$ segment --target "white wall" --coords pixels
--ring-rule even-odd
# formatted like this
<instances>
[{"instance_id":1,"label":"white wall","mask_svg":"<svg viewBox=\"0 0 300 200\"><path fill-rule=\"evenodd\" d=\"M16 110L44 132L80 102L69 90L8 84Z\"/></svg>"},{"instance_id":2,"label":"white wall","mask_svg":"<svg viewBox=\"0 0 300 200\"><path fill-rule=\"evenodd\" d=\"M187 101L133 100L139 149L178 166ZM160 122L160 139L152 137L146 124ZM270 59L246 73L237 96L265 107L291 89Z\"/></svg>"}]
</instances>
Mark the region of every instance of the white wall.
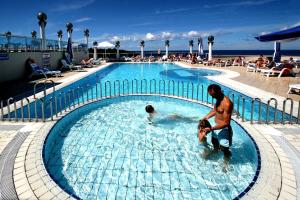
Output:
<instances>
[{"instance_id":1,"label":"white wall","mask_svg":"<svg viewBox=\"0 0 300 200\"><path fill-rule=\"evenodd\" d=\"M25 61L30 57L36 61L36 63L42 66L42 58L43 52L12 52L8 54L10 55L8 60L0 60L0 83L14 80L21 79L24 77L25 71ZM49 52L51 56L50 61L50 69L54 70L58 69L61 65L60 61L63 57L63 52ZM74 51L74 58L76 63L80 63L81 60L87 57L88 57L88 52L84 51L79 51L81 52Z\"/></svg>"}]
</instances>

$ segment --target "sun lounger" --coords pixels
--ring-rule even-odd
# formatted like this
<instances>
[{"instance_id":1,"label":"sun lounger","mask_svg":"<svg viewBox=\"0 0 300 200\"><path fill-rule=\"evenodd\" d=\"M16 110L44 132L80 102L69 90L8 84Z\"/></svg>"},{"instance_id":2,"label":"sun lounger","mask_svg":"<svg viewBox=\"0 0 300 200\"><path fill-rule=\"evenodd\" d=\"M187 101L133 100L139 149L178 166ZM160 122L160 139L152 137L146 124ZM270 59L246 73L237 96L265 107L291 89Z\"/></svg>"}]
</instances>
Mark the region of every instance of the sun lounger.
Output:
<instances>
[{"instance_id":1,"label":"sun lounger","mask_svg":"<svg viewBox=\"0 0 300 200\"><path fill-rule=\"evenodd\" d=\"M254 63L248 63L247 68L246 66L246 71L249 72L256 72L257 70L256 64Z\"/></svg>"},{"instance_id":2,"label":"sun lounger","mask_svg":"<svg viewBox=\"0 0 300 200\"><path fill-rule=\"evenodd\" d=\"M289 89L287 93L288 94L293 90L298 90L299 93L300 89L300 84L290 84L289 87Z\"/></svg>"},{"instance_id":3,"label":"sun lounger","mask_svg":"<svg viewBox=\"0 0 300 200\"><path fill-rule=\"evenodd\" d=\"M34 76L38 76L43 75L47 80L48 76L55 76L57 76L55 77L61 76L61 71L52 71L47 68L43 68L36 64L37 63L33 63L31 64L30 65L32 70L32 74L28 76L30 77L28 78L32 78Z\"/></svg>"},{"instance_id":4,"label":"sun lounger","mask_svg":"<svg viewBox=\"0 0 300 200\"><path fill-rule=\"evenodd\" d=\"M78 70L82 70L82 67L80 66L76 66L72 64L68 64L66 60L62 59L61 62L63 66L62 65L62 69L72 70L71 71L74 69Z\"/></svg>"},{"instance_id":5,"label":"sun lounger","mask_svg":"<svg viewBox=\"0 0 300 200\"><path fill-rule=\"evenodd\" d=\"M90 62L94 65L98 65L101 64L102 58L97 58L99 59L94 59Z\"/></svg>"},{"instance_id":6,"label":"sun lounger","mask_svg":"<svg viewBox=\"0 0 300 200\"><path fill-rule=\"evenodd\" d=\"M261 75L268 76L266 77L272 76L276 76L281 77L283 75L287 75L291 74L291 73L290 69L286 68L281 69L281 70L275 67L272 68L268 70L269 69L261 69Z\"/></svg>"}]
</instances>

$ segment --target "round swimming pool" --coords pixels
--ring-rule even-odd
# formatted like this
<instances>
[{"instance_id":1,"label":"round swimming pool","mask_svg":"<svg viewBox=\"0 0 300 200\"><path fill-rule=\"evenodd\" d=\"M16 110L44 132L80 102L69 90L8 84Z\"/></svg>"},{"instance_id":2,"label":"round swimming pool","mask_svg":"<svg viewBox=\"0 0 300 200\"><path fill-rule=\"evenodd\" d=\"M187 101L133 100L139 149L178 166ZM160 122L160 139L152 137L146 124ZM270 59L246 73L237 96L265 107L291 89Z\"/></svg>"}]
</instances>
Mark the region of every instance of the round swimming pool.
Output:
<instances>
[{"instance_id":1,"label":"round swimming pool","mask_svg":"<svg viewBox=\"0 0 300 200\"><path fill-rule=\"evenodd\" d=\"M233 135L232 155L227 172L223 172L223 156L222 152L204 158L203 153L206 147L198 142L197 133L197 127L198 119L204 116L211 109L203 105L175 98L152 96L129 96L103 100L84 106L72 112L60 120L52 129L45 142L43 153L44 163L49 174L61 188L75 197L82 199L208 199L232 199L243 196L256 181L260 167L260 158L258 149L252 138L236 122L232 121ZM159 118L150 123L144 107L149 104L153 105L159 114ZM175 118L171 117L175 114L182 116Z\"/></svg>"}]
</instances>

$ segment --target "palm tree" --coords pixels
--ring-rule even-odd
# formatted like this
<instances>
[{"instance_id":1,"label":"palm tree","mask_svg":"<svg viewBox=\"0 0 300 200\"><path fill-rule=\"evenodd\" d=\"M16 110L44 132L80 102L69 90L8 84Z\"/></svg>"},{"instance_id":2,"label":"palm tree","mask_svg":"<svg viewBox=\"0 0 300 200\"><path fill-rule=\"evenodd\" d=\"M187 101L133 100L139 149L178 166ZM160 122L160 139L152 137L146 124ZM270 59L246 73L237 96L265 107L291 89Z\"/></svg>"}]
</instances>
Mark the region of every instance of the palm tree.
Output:
<instances>
[{"instance_id":1,"label":"palm tree","mask_svg":"<svg viewBox=\"0 0 300 200\"><path fill-rule=\"evenodd\" d=\"M208 40L209 50L208 59L209 61L212 60L212 47L214 43L214 36L210 35L209 37L208 35Z\"/></svg>"},{"instance_id":2,"label":"palm tree","mask_svg":"<svg viewBox=\"0 0 300 200\"><path fill-rule=\"evenodd\" d=\"M71 38L71 35L73 31L73 24L69 22L66 24L66 25L68 36L68 38Z\"/></svg>"},{"instance_id":3,"label":"palm tree","mask_svg":"<svg viewBox=\"0 0 300 200\"><path fill-rule=\"evenodd\" d=\"M37 32L36 31L32 31L31 33L32 39L31 44L31 48L32 46L34 50L35 49L36 41L35 41L37 36Z\"/></svg>"},{"instance_id":4,"label":"palm tree","mask_svg":"<svg viewBox=\"0 0 300 200\"><path fill-rule=\"evenodd\" d=\"M119 51L120 45L120 41L116 41L115 44L115 48L117 49L117 53L116 58L119 59Z\"/></svg>"},{"instance_id":5,"label":"palm tree","mask_svg":"<svg viewBox=\"0 0 300 200\"><path fill-rule=\"evenodd\" d=\"M97 58L97 47L98 43L99 42L95 41L93 43L94 50L93 59L96 60Z\"/></svg>"},{"instance_id":6,"label":"palm tree","mask_svg":"<svg viewBox=\"0 0 300 200\"><path fill-rule=\"evenodd\" d=\"M170 41L168 40L165 41L166 52L166 56L168 59L168 54L170 43Z\"/></svg>"},{"instance_id":7,"label":"palm tree","mask_svg":"<svg viewBox=\"0 0 300 200\"><path fill-rule=\"evenodd\" d=\"M90 35L89 34L89 29L85 29L84 32L84 36L86 40L87 50L88 48L88 39Z\"/></svg>"},{"instance_id":8,"label":"palm tree","mask_svg":"<svg viewBox=\"0 0 300 200\"><path fill-rule=\"evenodd\" d=\"M58 42L59 50L61 50L61 42L63 35L63 31L61 30L60 29L57 33L58 38Z\"/></svg>"},{"instance_id":9,"label":"palm tree","mask_svg":"<svg viewBox=\"0 0 300 200\"><path fill-rule=\"evenodd\" d=\"M36 39L37 35L37 32L36 31L32 31L31 33L32 39Z\"/></svg>"},{"instance_id":10,"label":"palm tree","mask_svg":"<svg viewBox=\"0 0 300 200\"><path fill-rule=\"evenodd\" d=\"M203 41L201 37L199 37L198 40L198 53L199 55L203 55Z\"/></svg>"},{"instance_id":11,"label":"palm tree","mask_svg":"<svg viewBox=\"0 0 300 200\"><path fill-rule=\"evenodd\" d=\"M40 34L42 41L41 45L41 49L44 50L46 49L46 42L45 33L45 29L47 22L47 15L45 13L41 12L39 12L37 16L37 17L39 21L38 24L39 22L40 30Z\"/></svg>"},{"instance_id":12,"label":"palm tree","mask_svg":"<svg viewBox=\"0 0 300 200\"><path fill-rule=\"evenodd\" d=\"M11 40L12 33L9 31L8 30L5 34L7 41L7 50L9 53L10 38Z\"/></svg>"},{"instance_id":13,"label":"palm tree","mask_svg":"<svg viewBox=\"0 0 300 200\"><path fill-rule=\"evenodd\" d=\"M190 40L189 43L190 52L192 55L193 49L193 40Z\"/></svg>"},{"instance_id":14,"label":"palm tree","mask_svg":"<svg viewBox=\"0 0 300 200\"><path fill-rule=\"evenodd\" d=\"M143 40L140 41L141 53L141 58L144 58L144 51L145 41Z\"/></svg>"}]
</instances>

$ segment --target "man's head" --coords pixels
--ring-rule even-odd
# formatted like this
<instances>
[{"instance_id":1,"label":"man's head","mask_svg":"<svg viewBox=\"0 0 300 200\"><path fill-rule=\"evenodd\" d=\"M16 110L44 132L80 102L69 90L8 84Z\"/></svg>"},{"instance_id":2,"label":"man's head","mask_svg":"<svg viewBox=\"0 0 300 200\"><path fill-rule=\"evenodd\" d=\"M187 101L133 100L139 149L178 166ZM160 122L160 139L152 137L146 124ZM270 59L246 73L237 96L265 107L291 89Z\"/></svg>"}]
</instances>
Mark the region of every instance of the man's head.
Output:
<instances>
[{"instance_id":1,"label":"man's head","mask_svg":"<svg viewBox=\"0 0 300 200\"><path fill-rule=\"evenodd\" d=\"M212 84L210 85L209 85L207 90L210 95L214 98L217 99L224 96L220 86L216 84Z\"/></svg>"},{"instance_id":2,"label":"man's head","mask_svg":"<svg viewBox=\"0 0 300 200\"><path fill-rule=\"evenodd\" d=\"M151 105L147 105L145 108L146 112L149 113L149 114L154 112L154 107Z\"/></svg>"}]
</instances>

